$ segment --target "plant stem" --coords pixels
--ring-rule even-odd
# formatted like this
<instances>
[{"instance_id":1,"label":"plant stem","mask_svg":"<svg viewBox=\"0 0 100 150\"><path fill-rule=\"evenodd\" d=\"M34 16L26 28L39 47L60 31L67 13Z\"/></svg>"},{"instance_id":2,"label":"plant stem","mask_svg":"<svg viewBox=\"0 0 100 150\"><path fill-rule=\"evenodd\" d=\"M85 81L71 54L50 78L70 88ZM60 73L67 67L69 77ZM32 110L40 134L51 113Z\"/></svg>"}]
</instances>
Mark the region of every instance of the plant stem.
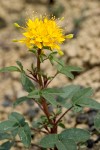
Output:
<instances>
[{"instance_id":1,"label":"plant stem","mask_svg":"<svg viewBox=\"0 0 100 150\"><path fill-rule=\"evenodd\" d=\"M40 59L41 49L38 49L37 64L37 71L39 80L39 84L42 89L42 80L40 72L40 63L41 65Z\"/></svg>"},{"instance_id":2,"label":"plant stem","mask_svg":"<svg viewBox=\"0 0 100 150\"><path fill-rule=\"evenodd\" d=\"M52 124L52 122L50 118L50 114L48 110L48 106L45 100L45 99L42 98L42 104L44 112L45 113L47 117L49 122Z\"/></svg>"},{"instance_id":3,"label":"plant stem","mask_svg":"<svg viewBox=\"0 0 100 150\"><path fill-rule=\"evenodd\" d=\"M56 122L55 124L57 125L59 122L65 115L67 113L74 107L72 105L69 109L64 112Z\"/></svg>"},{"instance_id":4,"label":"plant stem","mask_svg":"<svg viewBox=\"0 0 100 150\"><path fill-rule=\"evenodd\" d=\"M27 77L35 81L36 82L37 82L36 79L35 79L32 77L26 74Z\"/></svg>"},{"instance_id":5,"label":"plant stem","mask_svg":"<svg viewBox=\"0 0 100 150\"><path fill-rule=\"evenodd\" d=\"M38 129L31 128L31 130L34 130L36 132L41 132L45 134L48 134L48 132Z\"/></svg>"},{"instance_id":6,"label":"plant stem","mask_svg":"<svg viewBox=\"0 0 100 150\"><path fill-rule=\"evenodd\" d=\"M43 88L43 84L40 72L41 70L41 65L40 67L41 62L40 61L41 49L38 49L37 62L37 67L38 79L40 80L38 80L40 87L40 89ZM49 123L53 124L52 123L52 122L50 118L50 114L48 108L48 106L44 98L42 96L41 98L41 104L44 112L48 119Z\"/></svg>"},{"instance_id":7,"label":"plant stem","mask_svg":"<svg viewBox=\"0 0 100 150\"><path fill-rule=\"evenodd\" d=\"M44 86L47 87L58 74L58 72L56 72L56 73L49 82L46 82L48 83Z\"/></svg>"}]
</instances>

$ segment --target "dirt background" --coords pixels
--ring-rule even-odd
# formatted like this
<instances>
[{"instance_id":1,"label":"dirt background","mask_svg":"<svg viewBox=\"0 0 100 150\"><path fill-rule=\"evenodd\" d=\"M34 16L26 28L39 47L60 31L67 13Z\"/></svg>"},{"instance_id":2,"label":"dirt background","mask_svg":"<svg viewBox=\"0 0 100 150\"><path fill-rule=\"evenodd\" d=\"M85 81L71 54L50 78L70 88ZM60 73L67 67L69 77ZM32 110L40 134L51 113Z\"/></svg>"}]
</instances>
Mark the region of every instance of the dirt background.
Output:
<instances>
[{"instance_id":1,"label":"dirt background","mask_svg":"<svg viewBox=\"0 0 100 150\"><path fill-rule=\"evenodd\" d=\"M33 11L38 15L46 13L48 15L53 14L59 18L64 17L64 21L62 23L63 28L65 29L65 33L74 33L74 39L66 41L62 46L62 51L64 51L64 56L60 59L63 59L67 64L79 66L84 68L84 71L80 74L76 74L74 81L70 80L63 76L59 76L52 82L50 86L61 86L66 85L71 83L78 84L85 86L91 86L94 90L94 98L100 102L100 0L55 0L55 3L49 3L49 0L0 0L0 68L5 66L16 65L16 59L22 62L26 69L29 68L30 62L36 62L30 52L29 54L25 46L18 43L13 43L12 40L20 38L21 36L20 32L12 25L16 22L23 25L26 18L30 16L34 15ZM19 73L2 73L0 76L0 121L6 119L8 114L9 113L16 110L10 106L12 106L12 102L16 100L16 98L22 96L26 94L19 82ZM28 103L17 107L16 111L20 112L25 115L26 115L26 119L31 118L37 117L39 111L36 105L33 110L33 105ZM48 71L48 74L54 75L54 72L48 62L43 66L43 69ZM99 146L95 146L92 150L100 150ZM72 127L75 122L75 117L72 122ZM18 147L13 150L19 150L22 149ZM83 128L87 128L84 124L80 124L83 125Z\"/></svg>"}]
</instances>

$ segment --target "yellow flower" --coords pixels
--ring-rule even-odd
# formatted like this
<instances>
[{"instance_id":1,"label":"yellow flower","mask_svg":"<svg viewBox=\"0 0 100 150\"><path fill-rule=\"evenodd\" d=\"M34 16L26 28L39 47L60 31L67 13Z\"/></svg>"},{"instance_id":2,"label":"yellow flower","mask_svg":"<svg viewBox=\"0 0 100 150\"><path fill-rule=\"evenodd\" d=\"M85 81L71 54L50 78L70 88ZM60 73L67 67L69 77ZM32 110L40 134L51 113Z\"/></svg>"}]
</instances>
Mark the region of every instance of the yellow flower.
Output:
<instances>
[{"instance_id":1,"label":"yellow flower","mask_svg":"<svg viewBox=\"0 0 100 150\"><path fill-rule=\"evenodd\" d=\"M42 49L46 46L47 48L48 46L50 50L57 50L60 55L63 55L63 53L60 48L60 44L64 42L63 41L67 38L71 38L71 36L68 37L68 35L66 36L64 35L63 30L57 23L54 17L53 17L50 19L48 19L47 17L43 17L41 18L29 19L26 23L26 27L20 27L17 23L17 26L23 29L23 33L21 34L25 37L18 41L24 43L29 49L35 46L36 47L40 49Z\"/></svg>"}]
</instances>

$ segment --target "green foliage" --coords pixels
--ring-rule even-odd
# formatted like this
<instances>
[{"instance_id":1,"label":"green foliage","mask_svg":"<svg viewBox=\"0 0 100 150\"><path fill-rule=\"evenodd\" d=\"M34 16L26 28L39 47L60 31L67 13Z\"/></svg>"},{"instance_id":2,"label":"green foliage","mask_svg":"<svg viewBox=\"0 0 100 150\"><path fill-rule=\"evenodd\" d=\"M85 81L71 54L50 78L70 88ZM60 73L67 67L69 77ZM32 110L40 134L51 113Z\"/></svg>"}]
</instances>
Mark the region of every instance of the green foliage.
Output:
<instances>
[{"instance_id":1,"label":"green foliage","mask_svg":"<svg viewBox=\"0 0 100 150\"><path fill-rule=\"evenodd\" d=\"M29 127L28 123L25 123L24 125L20 127L18 134L20 138L20 139L24 145L24 146L29 147L31 143L31 131Z\"/></svg>"},{"instance_id":2,"label":"green foliage","mask_svg":"<svg viewBox=\"0 0 100 150\"><path fill-rule=\"evenodd\" d=\"M35 89L34 85L30 79L24 74L26 73L21 73L21 82L23 86L23 89L24 87L25 91L30 92Z\"/></svg>"},{"instance_id":3,"label":"green foliage","mask_svg":"<svg viewBox=\"0 0 100 150\"><path fill-rule=\"evenodd\" d=\"M69 139L65 139L61 140L59 139L56 144L56 146L58 149L59 150L77 150L77 146L73 140Z\"/></svg>"},{"instance_id":4,"label":"green foliage","mask_svg":"<svg viewBox=\"0 0 100 150\"><path fill-rule=\"evenodd\" d=\"M47 148L54 148L54 147L58 140L58 135L56 134L50 134L46 136L40 141L39 145L42 147Z\"/></svg>"},{"instance_id":5,"label":"green foliage","mask_svg":"<svg viewBox=\"0 0 100 150\"><path fill-rule=\"evenodd\" d=\"M24 72L22 63L20 61L16 61L17 65L18 65L22 72Z\"/></svg>"},{"instance_id":6,"label":"green foliage","mask_svg":"<svg viewBox=\"0 0 100 150\"><path fill-rule=\"evenodd\" d=\"M59 95L64 94L64 91L63 90L58 88L59 89L55 88L48 88L41 91L42 98L43 96L48 102L54 106L57 106L58 104L56 100L56 96Z\"/></svg>"},{"instance_id":7,"label":"green foliage","mask_svg":"<svg viewBox=\"0 0 100 150\"><path fill-rule=\"evenodd\" d=\"M59 149L57 150L70 150L68 149L73 150L77 150L77 148L75 147L77 147L75 143L72 139L68 138L70 139L62 139L60 138L60 134L50 134L46 136L40 141L39 145L42 147L47 148L54 148L55 146Z\"/></svg>"},{"instance_id":8,"label":"green foliage","mask_svg":"<svg viewBox=\"0 0 100 150\"><path fill-rule=\"evenodd\" d=\"M66 128L64 124L60 122L58 125L62 128L65 129Z\"/></svg>"},{"instance_id":9,"label":"green foliage","mask_svg":"<svg viewBox=\"0 0 100 150\"><path fill-rule=\"evenodd\" d=\"M91 97L93 93L93 92L92 88L88 87L90 88L84 88L80 89L73 95L72 99L71 99L74 106L88 107L96 109L100 109L100 103L97 102L91 98Z\"/></svg>"},{"instance_id":10,"label":"green foliage","mask_svg":"<svg viewBox=\"0 0 100 150\"><path fill-rule=\"evenodd\" d=\"M16 100L13 104L14 108L15 107L18 105L19 105L24 102L29 100L29 97L25 96L24 96L22 97L21 97L17 99Z\"/></svg>"},{"instance_id":11,"label":"green foliage","mask_svg":"<svg viewBox=\"0 0 100 150\"><path fill-rule=\"evenodd\" d=\"M73 79L74 79L73 71L74 72L81 72L83 70L81 68L73 66L58 66L58 72L65 75L70 78Z\"/></svg>"},{"instance_id":12,"label":"green foliage","mask_svg":"<svg viewBox=\"0 0 100 150\"><path fill-rule=\"evenodd\" d=\"M47 93L51 95L56 95L54 96L59 95L64 94L64 93L63 89L57 88L49 88L42 90L42 93Z\"/></svg>"},{"instance_id":13,"label":"green foliage","mask_svg":"<svg viewBox=\"0 0 100 150\"><path fill-rule=\"evenodd\" d=\"M32 98L39 99L40 97L40 92L37 88L36 90L34 90L28 94L28 98Z\"/></svg>"},{"instance_id":14,"label":"green foliage","mask_svg":"<svg viewBox=\"0 0 100 150\"><path fill-rule=\"evenodd\" d=\"M0 131L5 132L6 131L10 131L16 129L17 126L18 128L18 125L15 121L7 120L0 123Z\"/></svg>"},{"instance_id":15,"label":"green foliage","mask_svg":"<svg viewBox=\"0 0 100 150\"><path fill-rule=\"evenodd\" d=\"M65 63L61 60L56 57L57 52L52 52L48 57L48 58L53 66L54 64L55 66L55 62L57 64L57 68L59 68L60 66L60 68L65 66Z\"/></svg>"},{"instance_id":16,"label":"green foliage","mask_svg":"<svg viewBox=\"0 0 100 150\"><path fill-rule=\"evenodd\" d=\"M34 121L33 119L32 123L32 127L30 128L24 117L20 113L16 112L12 112L8 117L8 120L7 120L0 122L0 140L4 141L4 143L0 145L0 150L10 150L16 141L16 136L18 136L25 147L29 148L31 145L31 133L33 136L33 130L37 132L41 132L44 134L46 134L38 144L41 147L46 150L49 148L52 150L53 147L53 149L62 150L77 150L78 146L78 144L85 143L90 137L90 135L88 131L76 128L72 128L68 129L65 128L65 124L62 122L63 116L72 109L76 112L82 111L84 107L88 107L100 110L100 103L92 99L93 90L89 86L89 88L82 87L79 85L70 85L62 87L57 88L53 87L54 88L48 88L48 86L55 77L59 74L63 74L69 78L74 80L74 71L79 73L83 70L81 68L73 66L69 66L65 65L63 61L57 58L56 57L57 52L52 52L48 54L47 55L42 53L42 50L37 48L38 47L32 47L34 48L29 50L37 57L37 66L35 67L32 62L31 69L32 70L28 70L29 74L26 73L21 62L19 61L16 62L18 67L14 66L7 67L0 69L0 72L11 72L16 71L20 73L21 75L21 83L23 87L23 89L27 92L27 96L24 96L17 99L16 100L13 104L14 108L22 103L30 100L30 99L34 101L39 107L42 111L43 113L38 119ZM48 77L46 73L45 73L41 70L41 66L40 64L46 60L49 59L50 63L56 67L56 74ZM94 121L94 125L96 129L100 132L100 114L99 112ZM57 131L59 125L63 130L59 135ZM63 107L66 109L65 112L62 112ZM44 47L47 48L48 50L48 47Z\"/></svg>"},{"instance_id":17,"label":"green foliage","mask_svg":"<svg viewBox=\"0 0 100 150\"><path fill-rule=\"evenodd\" d=\"M90 138L90 135L88 131L76 128L71 128L73 129L67 129L62 132L63 133L57 134L51 134L47 135L41 140L39 144L41 147L48 148L55 148L53 147L57 146L58 150L70 150L68 149L73 150L77 150L77 148L76 143L80 143L84 142Z\"/></svg>"},{"instance_id":18,"label":"green foliage","mask_svg":"<svg viewBox=\"0 0 100 150\"><path fill-rule=\"evenodd\" d=\"M0 72L14 72L15 71L20 72L20 69L18 67L14 66L9 66L11 67L5 67L1 69L0 68Z\"/></svg>"},{"instance_id":19,"label":"green foliage","mask_svg":"<svg viewBox=\"0 0 100 150\"><path fill-rule=\"evenodd\" d=\"M0 150L10 150L11 148L14 144L14 142L6 141L8 142L4 142L1 146L0 144Z\"/></svg>"},{"instance_id":20,"label":"green foliage","mask_svg":"<svg viewBox=\"0 0 100 150\"><path fill-rule=\"evenodd\" d=\"M48 58L49 58L50 62L54 65L55 61L57 64L57 69L59 73L63 74L72 79L74 79L73 71L74 72L80 72L84 70L79 67L73 66L66 66L64 62L61 60L55 57L56 52L55 54L54 52L50 54Z\"/></svg>"},{"instance_id":21,"label":"green foliage","mask_svg":"<svg viewBox=\"0 0 100 150\"><path fill-rule=\"evenodd\" d=\"M91 88L83 88L81 89L74 94L72 98L73 105L74 104L78 104L81 100L82 99L88 98L92 95L93 91Z\"/></svg>"},{"instance_id":22,"label":"green foliage","mask_svg":"<svg viewBox=\"0 0 100 150\"><path fill-rule=\"evenodd\" d=\"M12 112L8 117L9 120L12 121L16 122L20 127L22 124L22 127L25 121L24 117L18 113L16 112Z\"/></svg>"},{"instance_id":23,"label":"green foliage","mask_svg":"<svg viewBox=\"0 0 100 150\"><path fill-rule=\"evenodd\" d=\"M67 129L62 132L59 136L59 137L61 140L70 139L74 141L76 143L84 142L90 138L90 135L88 131L82 129L74 128L70 128L72 129Z\"/></svg>"},{"instance_id":24,"label":"green foliage","mask_svg":"<svg viewBox=\"0 0 100 150\"><path fill-rule=\"evenodd\" d=\"M90 98L85 98L81 99L81 100L77 105L81 106L82 107L87 107L95 109L98 109L99 111L100 107L100 103L99 103L96 101Z\"/></svg>"},{"instance_id":25,"label":"green foliage","mask_svg":"<svg viewBox=\"0 0 100 150\"><path fill-rule=\"evenodd\" d=\"M69 85L61 88L63 90L63 94L62 92L61 95L57 97L57 102L58 102L60 106L67 108L71 107L72 106L71 101L68 100L71 99L76 92L79 91L80 87L81 86L75 85Z\"/></svg>"},{"instance_id":26,"label":"green foliage","mask_svg":"<svg viewBox=\"0 0 100 150\"><path fill-rule=\"evenodd\" d=\"M33 120L32 125L33 128L41 128L43 124L43 122L41 118L36 121Z\"/></svg>"},{"instance_id":27,"label":"green foliage","mask_svg":"<svg viewBox=\"0 0 100 150\"><path fill-rule=\"evenodd\" d=\"M46 92L42 92L42 97L45 99L47 99L45 100L54 106L57 106L59 104L56 102L55 95L51 95L50 93Z\"/></svg>"},{"instance_id":28,"label":"green foliage","mask_svg":"<svg viewBox=\"0 0 100 150\"><path fill-rule=\"evenodd\" d=\"M8 117L8 120L4 121L0 123L0 140L9 139L13 141L11 142L3 143L0 148L2 147L3 149L8 150L12 147L13 144L12 144L14 141L17 134L18 134L21 140L24 145L24 146L29 147L31 142L31 133L30 128L27 122L26 123L24 117L20 114L16 112L12 112Z\"/></svg>"},{"instance_id":29,"label":"green foliage","mask_svg":"<svg viewBox=\"0 0 100 150\"><path fill-rule=\"evenodd\" d=\"M8 139L12 137L11 134L3 132L5 133L2 132L4 131L0 131L0 140Z\"/></svg>"},{"instance_id":30,"label":"green foliage","mask_svg":"<svg viewBox=\"0 0 100 150\"><path fill-rule=\"evenodd\" d=\"M62 86L63 94L59 95L65 99L67 99L72 98L75 93L79 91L80 87L79 85L69 85L67 86L63 87Z\"/></svg>"}]
</instances>

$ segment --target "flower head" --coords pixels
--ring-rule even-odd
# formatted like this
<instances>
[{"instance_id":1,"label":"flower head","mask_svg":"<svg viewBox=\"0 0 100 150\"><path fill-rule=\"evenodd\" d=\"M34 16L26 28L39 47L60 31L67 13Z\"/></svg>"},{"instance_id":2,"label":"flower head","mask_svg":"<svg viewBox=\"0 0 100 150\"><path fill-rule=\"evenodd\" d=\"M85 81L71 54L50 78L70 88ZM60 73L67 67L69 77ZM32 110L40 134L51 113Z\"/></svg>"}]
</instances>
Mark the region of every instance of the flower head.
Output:
<instances>
[{"instance_id":1,"label":"flower head","mask_svg":"<svg viewBox=\"0 0 100 150\"><path fill-rule=\"evenodd\" d=\"M18 41L24 43L29 49L34 47L34 46L40 49L43 49L45 47L49 47L50 50L57 50L60 55L63 55L63 53L60 48L60 45L67 37L64 35L63 30L57 23L54 17L53 17L50 19L48 19L47 17L43 17L41 18L29 19L26 23L26 27L20 27L23 29L23 33L21 34L25 37ZM19 28L19 25L18 26Z\"/></svg>"}]
</instances>

